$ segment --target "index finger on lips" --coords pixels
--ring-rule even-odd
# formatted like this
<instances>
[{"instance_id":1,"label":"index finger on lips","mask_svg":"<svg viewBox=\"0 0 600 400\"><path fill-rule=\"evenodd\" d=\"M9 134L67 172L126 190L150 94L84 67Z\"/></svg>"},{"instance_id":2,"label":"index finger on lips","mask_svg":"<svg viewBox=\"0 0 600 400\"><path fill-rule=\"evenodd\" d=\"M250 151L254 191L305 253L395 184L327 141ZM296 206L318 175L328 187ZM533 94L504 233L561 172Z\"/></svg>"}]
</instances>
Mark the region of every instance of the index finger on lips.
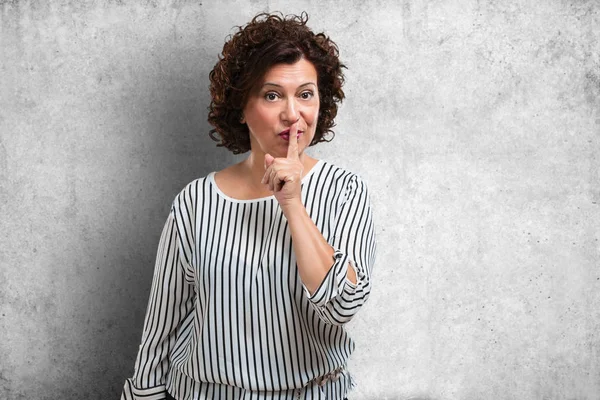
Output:
<instances>
[{"instance_id":1,"label":"index finger on lips","mask_svg":"<svg viewBox=\"0 0 600 400\"><path fill-rule=\"evenodd\" d=\"M292 124L290 128L289 135L289 140L288 147L287 158L294 159L299 159L298 144L298 140L297 136L298 132L298 122Z\"/></svg>"}]
</instances>

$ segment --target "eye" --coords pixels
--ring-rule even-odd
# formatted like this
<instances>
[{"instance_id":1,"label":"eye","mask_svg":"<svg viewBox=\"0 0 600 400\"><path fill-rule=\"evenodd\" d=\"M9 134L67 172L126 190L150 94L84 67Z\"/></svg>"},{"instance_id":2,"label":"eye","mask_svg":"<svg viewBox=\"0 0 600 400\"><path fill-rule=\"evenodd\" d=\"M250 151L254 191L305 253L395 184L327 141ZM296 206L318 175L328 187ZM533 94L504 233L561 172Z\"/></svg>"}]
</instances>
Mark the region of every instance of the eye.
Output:
<instances>
[{"instance_id":1,"label":"eye","mask_svg":"<svg viewBox=\"0 0 600 400\"><path fill-rule=\"evenodd\" d=\"M264 98L268 101L275 101L279 97L277 93L273 92L267 92L264 96Z\"/></svg>"},{"instance_id":2,"label":"eye","mask_svg":"<svg viewBox=\"0 0 600 400\"><path fill-rule=\"evenodd\" d=\"M314 93L312 91L308 90L301 93L300 96L303 100L308 100L314 97Z\"/></svg>"}]
</instances>

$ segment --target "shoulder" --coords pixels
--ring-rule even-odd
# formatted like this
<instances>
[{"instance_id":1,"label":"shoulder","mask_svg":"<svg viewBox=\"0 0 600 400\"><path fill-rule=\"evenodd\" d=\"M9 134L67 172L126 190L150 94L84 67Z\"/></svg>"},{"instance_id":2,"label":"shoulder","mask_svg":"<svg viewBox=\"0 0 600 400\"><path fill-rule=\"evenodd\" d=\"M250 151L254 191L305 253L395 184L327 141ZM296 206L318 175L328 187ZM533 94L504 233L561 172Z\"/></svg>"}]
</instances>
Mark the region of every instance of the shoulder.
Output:
<instances>
[{"instance_id":1,"label":"shoulder","mask_svg":"<svg viewBox=\"0 0 600 400\"><path fill-rule=\"evenodd\" d=\"M182 238L187 238L186 244L193 242L194 238L196 214L198 209L198 205L203 195L204 188L208 183L210 174L196 179L186 184L175 196L170 207L170 217L177 230Z\"/></svg>"},{"instance_id":2,"label":"shoulder","mask_svg":"<svg viewBox=\"0 0 600 400\"><path fill-rule=\"evenodd\" d=\"M366 183L359 174L350 167L342 166L325 160L321 160L322 166L320 170L320 175L324 177L321 178L330 182L334 182L346 191L346 195L350 191L360 189L367 190Z\"/></svg>"},{"instance_id":3,"label":"shoulder","mask_svg":"<svg viewBox=\"0 0 600 400\"><path fill-rule=\"evenodd\" d=\"M331 161L320 159L321 165L321 170L333 172L335 175L341 175L351 177L355 177L360 179L359 173L358 173L351 167L331 162Z\"/></svg>"},{"instance_id":4,"label":"shoulder","mask_svg":"<svg viewBox=\"0 0 600 400\"><path fill-rule=\"evenodd\" d=\"M209 183L212 172L204 176L195 179L183 186L183 187L175 196L172 203L172 209L179 213L191 213L195 210L205 188Z\"/></svg>"}]
</instances>

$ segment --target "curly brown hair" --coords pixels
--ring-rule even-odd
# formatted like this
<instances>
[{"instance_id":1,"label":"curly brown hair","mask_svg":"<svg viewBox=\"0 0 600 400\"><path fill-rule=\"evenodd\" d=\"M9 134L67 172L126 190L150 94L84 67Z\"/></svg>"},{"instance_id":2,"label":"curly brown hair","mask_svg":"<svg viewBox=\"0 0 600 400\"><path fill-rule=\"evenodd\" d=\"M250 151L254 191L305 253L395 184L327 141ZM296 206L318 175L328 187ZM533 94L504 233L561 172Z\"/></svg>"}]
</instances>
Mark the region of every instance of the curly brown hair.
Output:
<instances>
[{"instance_id":1,"label":"curly brown hair","mask_svg":"<svg viewBox=\"0 0 600 400\"><path fill-rule=\"evenodd\" d=\"M228 37L217 63L209 74L211 99L209 109L208 122L214 127L209 134L212 139L218 142L217 147L225 147L235 154L245 153L250 150L249 127L241 122L242 112L255 83L260 81L269 68L276 64L292 64L303 58L312 63L317 71L320 106L316 132L309 146L325 141L330 142L336 134L332 130L337 112L338 105L345 97L342 87L344 82L342 69L347 67L339 61L339 51L337 45L323 33L314 34L306 25L309 16L304 12L300 15L284 16L280 13L259 13L245 27L239 26L236 33ZM332 134L330 139L325 138L325 134Z\"/></svg>"}]
</instances>

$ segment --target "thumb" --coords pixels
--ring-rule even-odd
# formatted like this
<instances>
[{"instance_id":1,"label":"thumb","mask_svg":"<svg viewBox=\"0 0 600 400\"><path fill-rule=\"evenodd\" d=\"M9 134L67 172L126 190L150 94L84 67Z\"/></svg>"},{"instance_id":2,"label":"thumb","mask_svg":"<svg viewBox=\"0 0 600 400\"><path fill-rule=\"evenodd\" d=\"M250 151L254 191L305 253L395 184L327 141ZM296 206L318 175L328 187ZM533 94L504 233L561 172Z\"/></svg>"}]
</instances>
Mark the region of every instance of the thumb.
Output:
<instances>
[{"instance_id":1,"label":"thumb","mask_svg":"<svg viewBox=\"0 0 600 400\"><path fill-rule=\"evenodd\" d=\"M272 163L274 159L270 154L266 153L265 156L265 161L264 165L266 170Z\"/></svg>"}]
</instances>

